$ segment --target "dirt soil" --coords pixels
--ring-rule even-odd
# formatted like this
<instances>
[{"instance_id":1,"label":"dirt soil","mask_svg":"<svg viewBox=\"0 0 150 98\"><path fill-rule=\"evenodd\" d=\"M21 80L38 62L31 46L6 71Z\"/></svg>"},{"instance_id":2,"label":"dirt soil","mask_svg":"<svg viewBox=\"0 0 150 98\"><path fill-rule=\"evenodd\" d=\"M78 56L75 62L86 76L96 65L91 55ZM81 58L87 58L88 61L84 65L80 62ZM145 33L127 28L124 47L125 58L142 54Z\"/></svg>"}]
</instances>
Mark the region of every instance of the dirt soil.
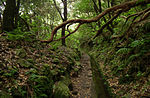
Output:
<instances>
[{"instance_id":1,"label":"dirt soil","mask_svg":"<svg viewBox=\"0 0 150 98\"><path fill-rule=\"evenodd\" d=\"M81 64L82 68L77 74L77 76L72 75L71 79L72 83L73 89L71 93L72 93L72 98L91 98L92 94L91 96L92 84L91 86L92 82L92 74L90 62L90 57L86 54L83 53L81 57Z\"/></svg>"}]
</instances>

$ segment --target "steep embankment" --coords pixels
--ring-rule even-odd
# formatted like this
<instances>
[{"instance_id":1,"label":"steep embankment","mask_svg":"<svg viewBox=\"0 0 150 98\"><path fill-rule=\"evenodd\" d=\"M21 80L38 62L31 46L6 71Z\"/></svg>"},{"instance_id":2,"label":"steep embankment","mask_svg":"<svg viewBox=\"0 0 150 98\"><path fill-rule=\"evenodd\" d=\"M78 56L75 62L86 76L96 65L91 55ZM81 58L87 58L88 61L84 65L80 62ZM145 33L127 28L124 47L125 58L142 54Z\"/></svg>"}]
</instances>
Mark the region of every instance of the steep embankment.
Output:
<instances>
[{"instance_id":1,"label":"steep embankment","mask_svg":"<svg viewBox=\"0 0 150 98\"><path fill-rule=\"evenodd\" d=\"M40 43L40 42L35 40L30 42L22 40L16 41L12 41L6 40L7 36L0 36L0 97L15 97L13 98L19 97L26 98L30 97L39 98L49 98L53 97L58 98L69 98L70 94L69 85L71 84L69 76L70 72L73 71L74 73L74 69L76 69L80 68L79 58L77 51L64 47L58 47L55 51L52 46Z\"/></svg>"},{"instance_id":2,"label":"steep embankment","mask_svg":"<svg viewBox=\"0 0 150 98\"><path fill-rule=\"evenodd\" d=\"M93 42L93 47L91 47L91 49L90 53L94 55L99 63L100 68L111 88L113 93L117 95L120 98L120 97L131 98L140 98L138 97L145 98L149 98L150 94L150 44L150 20L148 19L144 21L143 21L138 24L134 25L130 31L124 32L125 31L115 32L117 33L113 35L106 33L107 34L108 34L105 39L102 35L94 41ZM140 97L142 96L148 96L146 97ZM126 30L126 28L122 28L125 29Z\"/></svg>"}]
</instances>

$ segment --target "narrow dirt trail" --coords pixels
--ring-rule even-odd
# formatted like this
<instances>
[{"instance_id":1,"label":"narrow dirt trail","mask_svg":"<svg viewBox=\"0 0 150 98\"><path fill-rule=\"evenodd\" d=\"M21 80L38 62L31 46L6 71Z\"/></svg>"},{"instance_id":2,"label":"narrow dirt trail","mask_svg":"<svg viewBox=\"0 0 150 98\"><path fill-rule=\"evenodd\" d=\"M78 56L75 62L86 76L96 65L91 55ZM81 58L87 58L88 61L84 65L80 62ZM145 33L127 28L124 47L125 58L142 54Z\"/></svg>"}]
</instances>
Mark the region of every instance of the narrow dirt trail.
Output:
<instances>
[{"instance_id":1,"label":"narrow dirt trail","mask_svg":"<svg viewBox=\"0 0 150 98\"><path fill-rule=\"evenodd\" d=\"M81 57L81 66L83 67L81 71L80 70L77 77L71 77L71 79L73 87L72 96L71 98L91 98L92 94L91 93L92 87L91 83L92 85L92 74L90 62L90 58L87 54L83 53L83 55Z\"/></svg>"}]
</instances>

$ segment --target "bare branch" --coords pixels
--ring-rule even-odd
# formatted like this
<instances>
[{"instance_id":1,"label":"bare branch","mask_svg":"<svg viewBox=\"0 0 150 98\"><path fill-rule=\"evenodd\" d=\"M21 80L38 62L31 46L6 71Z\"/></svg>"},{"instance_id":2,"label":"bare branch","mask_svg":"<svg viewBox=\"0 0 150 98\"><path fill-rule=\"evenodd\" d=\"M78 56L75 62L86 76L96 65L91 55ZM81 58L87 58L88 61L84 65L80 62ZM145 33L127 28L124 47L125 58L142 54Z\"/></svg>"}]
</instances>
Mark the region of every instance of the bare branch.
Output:
<instances>
[{"instance_id":1,"label":"bare branch","mask_svg":"<svg viewBox=\"0 0 150 98\"><path fill-rule=\"evenodd\" d=\"M57 5L55 0L53 0L55 7L57 10L62 20L64 20L64 17L63 17L59 7Z\"/></svg>"}]
</instances>

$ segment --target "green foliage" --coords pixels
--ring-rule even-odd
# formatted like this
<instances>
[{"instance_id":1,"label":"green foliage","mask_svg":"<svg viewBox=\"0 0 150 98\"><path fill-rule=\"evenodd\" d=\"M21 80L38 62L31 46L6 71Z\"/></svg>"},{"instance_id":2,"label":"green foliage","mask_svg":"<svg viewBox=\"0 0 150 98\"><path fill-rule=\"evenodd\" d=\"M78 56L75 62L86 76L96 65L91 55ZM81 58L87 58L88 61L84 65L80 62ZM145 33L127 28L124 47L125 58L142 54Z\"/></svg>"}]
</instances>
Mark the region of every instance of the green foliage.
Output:
<instances>
[{"instance_id":1,"label":"green foliage","mask_svg":"<svg viewBox=\"0 0 150 98\"><path fill-rule=\"evenodd\" d=\"M138 4L139 3L145 1L143 0L138 0L136 3Z\"/></svg>"},{"instance_id":2,"label":"green foliage","mask_svg":"<svg viewBox=\"0 0 150 98\"><path fill-rule=\"evenodd\" d=\"M140 70L139 72L138 70L137 77L140 77L144 75Z\"/></svg>"},{"instance_id":3,"label":"green foliage","mask_svg":"<svg viewBox=\"0 0 150 98\"><path fill-rule=\"evenodd\" d=\"M93 5L92 1L88 0L81 0L79 1L75 4L76 10L78 10L83 13L91 12L95 11L94 10L93 6L90 5Z\"/></svg>"},{"instance_id":4,"label":"green foliage","mask_svg":"<svg viewBox=\"0 0 150 98\"><path fill-rule=\"evenodd\" d=\"M18 70L16 69L11 69L11 70L3 74L4 77L14 77L17 73L18 75Z\"/></svg>"},{"instance_id":5,"label":"green foliage","mask_svg":"<svg viewBox=\"0 0 150 98\"><path fill-rule=\"evenodd\" d=\"M143 27L144 30L148 32L150 32L150 22L146 22Z\"/></svg>"},{"instance_id":6,"label":"green foliage","mask_svg":"<svg viewBox=\"0 0 150 98\"><path fill-rule=\"evenodd\" d=\"M7 33L8 37L7 35L7 39L12 41L19 40L32 41L33 38L31 38L35 35L31 32L22 32L20 28L16 29L14 31L8 32Z\"/></svg>"},{"instance_id":7,"label":"green foliage","mask_svg":"<svg viewBox=\"0 0 150 98\"><path fill-rule=\"evenodd\" d=\"M133 48L142 46L144 44L144 40L136 40L134 41L130 44L128 45Z\"/></svg>"},{"instance_id":8,"label":"green foliage","mask_svg":"<svg viewBox=\"0 0 150 98\"><path fill-rule=\"evenodd\" d=\"M70 94L69 88L62 82L58 82L55 86L54 84L54 98L69 98Z\"/></svg>"},{"instance_id":9,"label":"green foliage","mask_svg":"<svg viewBox=\"0 0 150 98\"><path fill-rule=\"evenodd\" d=\"M52 95L52 80L47 77L48 76L44 76L33 74L32 73L28 81L30 82L32 87L34 91L34 96L35 98L48 97L48 96L51 97Z\"/></svg>"},{"instance_id":10,"label":"green foliage","mask_svg":"<svg viewBox=\"0 0 150 98\"><path fill-rule=\"evenodd\" d=\"M50 65L43 65L43 66L40 71L42 72L40 73L38 73L38 71L34 69L31 70L27 73L26 74L30 75L29 80L28 78L28 83L30 84L33 89L34 95L30 95L33 96L35 98L47 98L47 97L51 98L52 96L52 91L53 87L52 89L53 84L52 75L49 69L50 69Z\"/></svg>"},{"instance_id":11,"label":"green foliage","mask_svg":"<svg viewBox=\"0 0 150 98\"><path fill-rule=\"evenodd\" d=\"M4 91L0 91L0 98L14 98L8 94L8 93Z\"/></svg>"},{"instance_id":12,"label":"green foliage","mask_svg":"<svg viewBox=\"0 0 150 98\"><path fill-rule=\"evenodd\" d=\"M128 74L124 75L126 76L121 76L119 79L119 83L122 84L129 83L134 80L134 77Z\"/></svg>"},{"instance_id":13,"label":"green foliage","mask_svg":"<svg viewBox=\"0 0 150 98\"><path fill-rule=\"evenodd\" d=\"M13 94L12 93L13 98L16 97L26 96L27 94L26 87L24 86L17 86L17 89L16 87L12 87L11 90Z\"/></svg>"},{"instance_id":14,"label":"green foliage","mask_svg":"<svg viewBox=\"0 0 150 98\"><path fill-rule=\"evenodd\" d=\"M61 45L61 43L59 42L54 42L50 45L52 45L51 49L53 50L57 50Z\"/></svg>"},{"instance_id":15,"label":"green foliage","mask_svg":"<svg viewBox=\"0 0 150 98\"><path fill-rule=\"evenodd\" d=\"M141 53L137 53L139 54L134 54L129 57L126 63L128 64L134 60L138 60L136 58L140 57L141 55Z\"/></svg>"},{"instance_id":16,"label":"green foliage","mask_svg":"<svg viewBox=\"0 0 150 98\"><path fill-rule=\"evenodd\" d=\"M115 53L118 54L125 54L129 53L130 49L128 48L121 48Z\"/></svg>"}]
</instances>

